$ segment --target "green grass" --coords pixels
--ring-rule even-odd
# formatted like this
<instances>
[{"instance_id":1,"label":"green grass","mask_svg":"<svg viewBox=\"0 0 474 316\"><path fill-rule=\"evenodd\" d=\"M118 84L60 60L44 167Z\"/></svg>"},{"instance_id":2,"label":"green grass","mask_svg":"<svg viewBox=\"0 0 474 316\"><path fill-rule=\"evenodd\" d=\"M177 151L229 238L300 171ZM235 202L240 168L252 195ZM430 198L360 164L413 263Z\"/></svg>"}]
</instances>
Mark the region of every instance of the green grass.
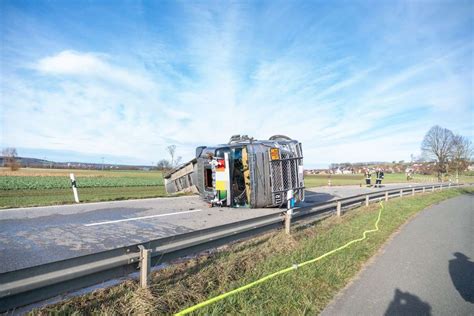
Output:
<instances>
[{"instance_id":1,"label":"green grass","mask_svg":"<svg viewBox=\"0 0 474 316\"><path fill-rule=\"evenodd\" d=\"M357 185L365 183L364 176L360 174L354 175L305 175L305 186L309 188L311 187L326 186L328 185L328 181L330 178L332 186L351 185ZM411 180L407 180L405 173L398 173L390 174L386 173L382 184L391 183L403 183L426 182L437 182L436 177L429 175L421 175L415 174ZM470 183L474 182L474 176L460 176L459 181L463 183ZM453 182L456 179L452 176L451 176L444 180L449 181L450 177ZM372 175L372 183L376 182L375 181L375 175Z\"/></svg>"},{"instance_id":2,"label":"green grass","mask_svg":"<svg viewBox=\"0 0 474 316\"><path fill-rule=\"evenodd\" d=\"M331 182L331 185L335 186L346 185L358 185L363 182L363 175L330 175L332 176L324 175L307 175L304 177L305 187L311 188L309 187L327 186L330 178Z\"/></svg>"},{"instance_id":3,"label":"green grass","mask_svg":"<svg viewBox=\"0 0 474 316\"><path fill-rule=\"evenodd\" d=\"M74 203L72 189L36 189L32 190L0 190L0 208L20 207L65 204L70 204ZM86 202L103 201L158 197L166 196L164 186L140 186L138 187L110 187L88 188L79 188L79 197L82 202Z\"/></svg>"},{"instance_id":4,"label":"green grass","mask_svg":"<svg viewBox=\"0 0 474 316\"><path fill-rule=\"evenodd\" d=\"M45 177L39 176L0 176L0 190L11 190L34 189L52 189L71 188L71 180L67 177L63 177L49 176ZM104 187L123 187L146 186L163 186L163 179L160 177L153 178L145 177L118 177L76 177L76 183L79 188Z\"/></svg>"},{"instance_id":5,"label":"green grass","mask_svg":"<svg viewBox=\"0 0 474 316\"><path fill-rule=\"evenodd\" d=\"M364 230L373 228L380 206L374 205L353 210L341 218L332 217L313 226L296 228L290 238L281 231L273 232L226 247L211 255L205 255L170 266L152 274L152 287L145 290L139 288L136 280L130 280L107 289L101 289L45 308L34 310L31 314L72 313L77 315L102 314L170 314L253 281L276 271L321 255L354 239L360 237ZM196 313L203 315L241 314L248 315L313 315L319 313L342 288L354 277L368 259L373 256L388 238L404 223L411 217L428 206L464 193L474 193L472 189L453 189L388 201L379 225L380 231L369 235L367 239L318 262L278 277L258 286L202 309Z\"/></svg>"},{"instance_id":6,"label":"green grass","mask_svg":"<svg viewBox=\"0 0 474 316\"><path fill-rule=\"evenodd\" d=\"M69 174L74 173L76 177L80 200L84 202L117 200L166 196L162 175L161 171L112 171L90 170L49 169L23 168L17 171L11 171L5 168L0 168L0 208L38 206L74 203Z\"/></svg>"},{"instance_id":7,"label":"green grass","mask_svg":"<svg viewBox=\"0 0 474 316\"><path fill-rule=\"evenodd\" d=\"M162 173L158 171L121 171L79 170L35 169L25 169L14 172L4 170L0 170L0 190L44 189L65 189L70 188L71 184L69 173L74 173L78 188L103 187L122 187L145 186L156 186L163 185L163 180Z\"/></svg>"}]
</instances>

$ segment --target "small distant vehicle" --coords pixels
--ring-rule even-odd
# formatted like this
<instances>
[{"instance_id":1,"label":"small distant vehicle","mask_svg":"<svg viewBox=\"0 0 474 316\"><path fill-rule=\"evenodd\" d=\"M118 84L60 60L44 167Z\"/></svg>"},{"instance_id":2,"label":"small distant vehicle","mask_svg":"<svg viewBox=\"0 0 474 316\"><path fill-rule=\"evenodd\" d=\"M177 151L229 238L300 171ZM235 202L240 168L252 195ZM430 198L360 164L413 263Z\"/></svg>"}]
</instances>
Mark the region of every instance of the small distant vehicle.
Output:
<instances>
[{"instance_id":1,"label":"small distant vehicle","mask_svg":"<svg viewBox=\"0 0 474 316\"><path fill-rule=\"evenodd\" d=\"M201 146L196 148L196 157L190 161L174 169L165 176L165 186L168 193L174 193L191 192L199 194L203 199L212 205L235 207L259 208L266 207L279 207L286 204L287 192L291 190L295 204L304 200L304 181L302 143L282 135L276 135L267 140L256 140L247 136L234 135L227 144L223 144L211 147Z\"/></svg>"}]
</instances>

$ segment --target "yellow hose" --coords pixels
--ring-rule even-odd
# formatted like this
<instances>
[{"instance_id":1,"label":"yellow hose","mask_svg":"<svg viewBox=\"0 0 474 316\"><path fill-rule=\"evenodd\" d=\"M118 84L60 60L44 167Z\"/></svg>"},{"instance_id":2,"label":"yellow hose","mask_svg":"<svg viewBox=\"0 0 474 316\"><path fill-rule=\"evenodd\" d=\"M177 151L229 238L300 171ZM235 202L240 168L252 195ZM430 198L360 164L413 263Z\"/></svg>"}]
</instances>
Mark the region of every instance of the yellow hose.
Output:
<instances>
[{"instance_id":1,"label":"yellow hose","mask_svg":"<svg viewBox=\"0 0 474 316\"><path fill-rule=\"evenodd\" d=\"M313 263L322 259L353 244L362 241L366 239L367 233L375 232L379 230L378 224L380 220L382 211L384 207L382 202L380 202L381 207L378 214L378 217L375 223L375 229L368 230L364 231L362 237L351 241L342 246L332 250L316 258L292 266L268 275L248 284L225 293L219 295L207 300L185 309L175 314L175 316L187 315L192 312L226 298L234 294L241 292L257 285L264 282L277 276L294 270L300 267Z\"/></svg>"}]
</instances>

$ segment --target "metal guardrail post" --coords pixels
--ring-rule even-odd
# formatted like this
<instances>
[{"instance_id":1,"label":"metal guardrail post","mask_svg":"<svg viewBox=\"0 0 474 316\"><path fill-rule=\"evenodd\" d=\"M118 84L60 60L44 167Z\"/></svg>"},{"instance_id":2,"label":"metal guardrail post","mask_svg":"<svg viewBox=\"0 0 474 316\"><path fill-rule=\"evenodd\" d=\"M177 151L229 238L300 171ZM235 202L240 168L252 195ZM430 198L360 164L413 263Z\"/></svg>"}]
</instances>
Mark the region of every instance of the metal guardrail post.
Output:
<instances>
[{"instance_id":1,"label":"metal guardrail post","mask_svg":"<svg viewBox=\"0 0 474 316\"><path fill-rule=\"evenodd\" d=\"M369 195L366 195L365 200L365 205L368 206L369 206Z\"/></svg>"},{"instance_id":2,"label":"metal guardrail post","mask_svg":"<svg viewBox=\"0 0 474 316\"><path fill-rule=\"evenodd\" d=\"M337 203L336 213L339 218L341 215L341 203L339 200Z\"/></svg>"},{"instance_id":3,"label":"metal guardrail post","mask_svg":"<svg viewBox=\"0 0 474 316\"><path fill-rule=\"evenodd\" d=\"M149 283L149 279L151 268L151 256L152 250L150 249L146 249L144 246L140 245L138 247L140 250L140 265L139 263L140 271L140 284L141 288L148 288Z\"/></svg>"},{"instance_id":4,"label":"metal guardrail post","mask_svg":"<svg viewBox=\"0 0 474 316\"><path fill-rule=\"evenodd\" d=\"M291 234L291 225L292 211L291 209L287 211L286 210L285 215L284 221L285 227L285 233L289 235Z\"/></svg>"},{"instance_id":5,"label":"metal guardrail post","mask_svg":"<svg viewBox=\"0 0 474 316\"><path fill-rule=\"evenodd\" d=\"M432 192L436 191L435 190L435 186L432 186Z\"/></svg>"},{"instance_id":6,"label":"metal guardrail post","mask_svg":"<svg viewBox=\"0 0 474 316\"><path fill-rule=\"evenodd\" d=\"M388 201L389 197L388 195L388 191L386 192L385 193L385 201Z\"/></svg>"},{"instance_id":7,"label":"metal guardrail post","mask_svg":"<svg viewBox=\"0 0 474 316\"><path fill-rule=\"evenodd\" d=\"M403 189L401 189L400 192L400 197L403 197Z\"/></svg>"},{"instance_id":8,"label":"metal guardrail post","mask_svg":"<svg viewBox=\"0 0 474 316\"><path fill-rule=\"evenodd\" d=\"M423 187L422 190L423 193L425 193L425 187Z\"/></svg>"},{"instance_id":9,"label":"metal guardrail post","mask_svg":"<svg viewBox=\"0 0 474 316\"><path fill-rule=\"evenodd\" d=\"M443 189L443 184L441 184L440 187L440 191L444 190Z\"/></svg>"},{"instance_id":10,"label":"metal guardrail post","mask_svg":"<svg viewBox=\"0 0 474 316\"><path fill-rule=\"evenodd\" d=\"M415 194L415 188L412 188L412 196L416 195Z\"/></svg>"}]
</instances>

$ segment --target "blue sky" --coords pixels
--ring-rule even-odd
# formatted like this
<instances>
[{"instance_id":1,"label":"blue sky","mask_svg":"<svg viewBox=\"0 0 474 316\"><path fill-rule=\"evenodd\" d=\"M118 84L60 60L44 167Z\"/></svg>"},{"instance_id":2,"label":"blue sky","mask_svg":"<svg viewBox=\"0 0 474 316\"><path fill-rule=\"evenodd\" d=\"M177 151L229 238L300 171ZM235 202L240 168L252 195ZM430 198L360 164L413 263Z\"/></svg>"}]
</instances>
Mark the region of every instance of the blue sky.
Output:
<instances>
[{"instance_id":1,"label":"blue sky","mask_svg":"<svg viewBox=\"0 0 474 316\"><path fill-rule=\"evenodd\" d=\"M306 166L315 167L337 162L409 160L411 154L417 155L423 136L432 125L438 124L473 139L474 1L464 1L142 1L3 1L1 5L1 55L0 102L1 146L16 146L21 155L60 160L79 160L101 163L101 156L109 163L151 163L167 157L165 147L176 143L178 153L185 160L192 158L195 146L226 142L232 134L247 134L263 140L275 134L285 134L303 142Z\"/></svg>"}]
</instances>

